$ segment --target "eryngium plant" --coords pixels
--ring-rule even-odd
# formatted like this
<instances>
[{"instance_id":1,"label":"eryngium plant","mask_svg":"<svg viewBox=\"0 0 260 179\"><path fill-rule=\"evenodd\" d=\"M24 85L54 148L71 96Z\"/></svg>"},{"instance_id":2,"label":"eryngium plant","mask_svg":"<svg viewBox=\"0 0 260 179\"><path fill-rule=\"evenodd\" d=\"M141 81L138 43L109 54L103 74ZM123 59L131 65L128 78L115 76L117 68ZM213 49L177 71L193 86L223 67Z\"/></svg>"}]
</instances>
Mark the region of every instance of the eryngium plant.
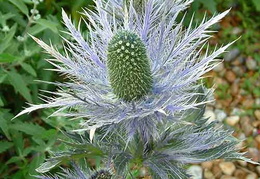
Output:
<instances>
[{"instance_id":1,"label":"eryngium plant","mask_svg":"<svg viewBox=\"0 0 260 179\"><path fill-rule=\"evenodd\" d=\"M60 90L54 93L56 97L46 99L46 104L33 105L25 110L19 115L39 109L55 107L59 109L52 115L74 118L82 118L86 120L82 125L82 130L94 129L109 125L118 124L128 132L130 138L138 131L149 137L157 135L157 125L163 121L178 122L184 121L181 113L189 109L193 109L202 104L208 102L208 98L196 103L194 96L198 95L197 89L202 85L198 80L202 79L202 75L214 68L220 61L216 58L228 48L230 44L210 52L201 53L211 35L208 28L224 17L229 12L227 11L208 20L205 17L199 26L193 29L191 25L185 30L182 25L182 21L177 24L176 19L179 13L185 9L193 1L189 0L148 0L144 2L142 13L136 11L132 1L126 4L124 0L112 0L106 1L96 0L96 11L85 10L83 14L86 18L88 31L87 36L82 35L74 26L63 10L63 20L73 41L63 38L66 43L64 49L66 53L63 55L50 46L38 39L34 38L36 42L54 57L48 61L55 66L55 70L66 76L72 81L65 83L55 83ZM201 95L209 92L205 91Z\"/></svg>"},{"instance_id":2,"label":"eryngium plant","mask_svg":"<svg viewBox=\"0 0 260 179\"><path fill-rule=\"evenodd\" d=\"M62 162L64 158L73 158L74 155L89 154L98 155L93 149L97 149L99 156L106 158L106 166L110 166L114 172L115 176L127 177L132 167L146 167L154 178L182 178L189 178L182 166L188 163L197 163L218 158L237 159L245 159L234 149L238 142L232 136L230 132L226 131L202 118L206 102L210 101L212 90L205 89L199 81L205 73L211 70L221 61L215 59L229 47L231 43L211 52L207 48L203 54L202 51L207 44L207 40L211 37L209 27L221 20L229 12L226 11L208 20L204 19L196 28L192 28L192 21L189 27L184 29L181 22L177 23L176 19L179 13L185 9L193 0L145 0L137 7L138 1L112 0L105 1L95 0L96 6L96 11L84 10L88 32L85 37L74 25L63 10L63 20L73 41L65 38L64 55L58 52L51 46L34 37L35 41L54 57L48 61L55 66L54 70L59 72L71 80L65 83L54 83L60 90L54 93L56 97L46 97L46 104L32 105L18 115L44 108L58 108L52 116L59 116L84 119L81 131L91 130L91 140L86 142L86 148L75 144L69 144L76 147L80 147L80 150L74 149L70 151L65 155L58 154L41 166L37 171L45 172ZM92 143L93 133L97 128L97 132L105 131L102 136Z\"/></svg>"}]
</instances>

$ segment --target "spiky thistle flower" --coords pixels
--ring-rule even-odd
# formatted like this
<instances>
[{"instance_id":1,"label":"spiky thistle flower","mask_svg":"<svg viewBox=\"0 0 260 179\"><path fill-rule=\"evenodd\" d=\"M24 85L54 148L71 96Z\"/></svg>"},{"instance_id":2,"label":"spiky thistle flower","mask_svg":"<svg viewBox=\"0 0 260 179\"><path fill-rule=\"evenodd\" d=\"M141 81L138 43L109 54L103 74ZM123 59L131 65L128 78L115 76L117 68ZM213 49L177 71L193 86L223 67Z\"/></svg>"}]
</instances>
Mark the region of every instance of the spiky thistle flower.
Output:
<instances>
[{"instance_id":1,"label":"spiky thistle flower","mask_svg":"<svg viewBox=\"0 0 260 179\"><path fill-rule=\"evenodd\" d=\"M208 48L202 56L202 50L210 36L208 28L222 19L228 12L228 10L208 20L204 19L196 28L192 28L191 23L187 29L183 29L182 22L177 23L176 19L179 13L185 9L193 0L148 0L143 2L142 9L137 10L135 1L115 0L104 1L100 0L95 0L96 6L96 11L85 10L83 14L87 20L88 36L84 37L74 26L64 11L62 13L64 23L73 41L65 40L66 44L64 48L66 53L63 55L37 38L33 37L36 42L55 58L47 60L57 68L53 70L65 75L72 80L66 83L55 83L60 89L54 98L47 97L46 104L32 105L23 111L19 115L43 108L58 108L54 115L75 118L81 118L85 119L82 130L94 129L113 124L117 124L128 132L130 139L137 131L144 134L144 140L157 135L157 125L163 121L182 121L182 112L195 108L204 103L208 102L207 97L197 103L195 98L199 95L205 96L209 91L204 91L198 95L198 88L202 85L197 81L202 79L202 75L214 68L219 62L216 58L228 48L229 44L209 53Z\"/></svg>"}]
</instances>

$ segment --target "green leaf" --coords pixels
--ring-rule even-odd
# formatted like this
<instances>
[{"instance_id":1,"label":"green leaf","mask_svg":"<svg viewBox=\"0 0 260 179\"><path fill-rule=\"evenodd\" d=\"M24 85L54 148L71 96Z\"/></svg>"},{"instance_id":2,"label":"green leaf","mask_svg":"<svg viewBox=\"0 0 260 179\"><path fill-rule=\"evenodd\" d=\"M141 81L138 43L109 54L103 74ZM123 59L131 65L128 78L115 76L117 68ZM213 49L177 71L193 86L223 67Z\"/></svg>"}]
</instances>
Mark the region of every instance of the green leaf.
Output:
<instances>
[{"instance_id":1,"label":"green leaf","mask_svg":"<svg viewBox=\"0 0 260 179\"><path fill-rule=\"evenodd\" d=\"M7 76L6 74L0 73L0 83L3 83L5 80Z\"/></svg>"},{"instance_id":2,"label":"green leaf","mask_svg":"<svg viewBox=\"0 0 260 179\"><path fill-rule=\"evenodd\" d=\"M9 112L8 114L8 110L2 110L4 111L0 111L0 127L6 137L10 140L11 140L11 135L10 137L9 129L8 120L12 118L12 115L11 117Z\"/></svg>"},{"instance_id":3,"label":"green leaf","mask_svg":"<svg viewBox=\"0 0 260 179\"><path fill-rule=\"evenodd\" d=\"M21 65L24 70L30 74L35 77L37 76L36 72L32 66L28 64L24 63L19 64Z\"/></svg>"},{"instance_id":4,"label":"green leaf","mask_svg":"<svg viewBox=\"0 0 260 179\"><path fill-rule=\"evenodd\" d=\"M203 4L204 7L208 9L211 13L215 13L217 11L216 6L217 8L217 2L216 4L215 0L209 0L207 1L203 0L199 0L199 2Z\"/></svg>"},{"instance_id":5,"label":"green leaf","mask_svg":"<svg viewBox=\"0 0 260 179\"><path fill-rule=\"evenodd\" d=\"M8 76L8 78L10 82L13 86L15 90L21 94L27 101L32 102L32 98L30 92L30 91L25 82L23 77L21 75L14 71L9 71L11 72L7 72Z\"/></svg>"},{"instance_id":6,"label":"green leaf","mask_svg":"<svg viewBox=\"0 0 260 179\"><path fill-rule=\"evenodd\" d=\"M35 35L41 32L47 28L46 26L43 26L39 24L37 24L29 28L28 33L32 35Z\"/></svg>"},{"instance_id":7,"label":"green leaf","mask_svg":"<svg viewBox=\"0 0 260 179\"><path fill-rule=\"evenodd\" d=\"M36 23L46 28L48 28L54 32L54 33L58 33L58 29L57 28L58 24L53 22L49 20L44 19L40 19L36 21Z\"/></svg>"},{"instance_id":8,"label":"green leaf","mask_svg":"<svg viewBox=\"0 0 260 179\"><path fill-rule=\"evenodd\" d=\"M0 97L0 107L4 106L4 102L1 96Z\"/></svg>"},{"instance_id":9,"label":"green leaf","mask_svg":"<svg viewBox=\"0 0 260 179\"><path fill-rule=\"evenodd\" d=\"M0 63L8 63L13 62L19 60L19 58L10 54L5 53L1 53L3 54L0 54Z\"/></svg>"},{"instance_id":10,"label":"green leaf","mask_svg":"<svg viewBox=\"0 0 260 179\"><path fill-rule=\"evenodd\" d=\"M5 141L0 141L0 153L1 153L5 151L13 146L13 143Z\"/></svg>"},{"instance_id":11,"label":"green leaf","mask_svg":"<svg viewBox=\"0 0 260 179\"><path fill-rule=\"evenodd\" d=\"M29 171L31 175L35 175L37 174L35 170L38 166L44 162L45 158L46 157L42 154L43 155L38 155L34 157L32 161L30 163L29 167Z\"/></svg>"},{"instance_id":12,"label":"green leaf","mask_svg":"<svg viewBox=\"0 0 260 179\"><path fill-rule=\"evenodd\" d=\"M260 12L260 4L259 0L252 0L253 3L256 9L256 10Z\"/></svg>"},{"instance_id":13,"label":"green leaf","mask_svg":"<svg viewBox=\"0 0 260 179\"><path fill-rule=\"evenodd\" d=\"M15 124L11 125L11 127L10 128L23 132L29 135L36 136L41 136L46 130L42 127L36 124L31 123L27 123L17 122Z\"/></svg>"},{"instance_id":14,"label":"green leaf","mask_svg":"<svg viewBox=\"0 0 260 179\"><path fill-rule=\"evenodd\" d=\"M29 12L27 7L23 1L21 0L8 0L15 5L21 12L27 16L29 16Z\"/></svg>"},{"instance_id":15,"label":"green leaf","mask_svg":"<svg viewBox=\"0 0 260 179\"><path fill-rule=\"evenodd\" d=\"M53 161L48 161L44 163L39 167L35 170L40 173L44 173L50 171L50 169L54 168L56 166L61 162L57 160L51 160Z\"/></svg>"},{"instance_id":16,"label":"green leaf","mask_svg":"<svg viewBox=\"0 0 260 179\"><path fill-rule=\"evenodd\" d=\"M17 156L15 156L11 158L6 162L6 165L13 163L15 163L21 161L21 158Z\"/></svg>"},{"instance_id":17,"label":"green leaf","mask_svg":"<svg viewBox=\"0 0 260 179\"><path fill-rule=\"evenodd\" d=\"M3 53L5 49L9 47L11 44L10 42L13 38L15 34L17 26L17 24L14 24L7 35L5 35L5 37L1 40L0 41L0 53Z\"/></svg>"},{"instance_id":18,"label":"green leaf","mask_svg":"<svg viewBox=\"0 0 260 179\"><path fill-rule=\"evenodd\" d=\"M22 133L15 130L12 130L12 134L11 132L12 136L13 142L15 146L16 152L18 155L22 156L22 155L21 151L22 152L24 148L24 139Z\"/></svg>"},{"instance_id":19,"label":"green leaf","mask_svg":"<svg viewBox=\"0 0 260 179\"><path fill-rule=\"evenodd\" d=\"M7 20L13 17L15 17L15 14L11 13L6 13L8 14L0 14L0 21L2 24Z\"/></svg>"}]
</instances>

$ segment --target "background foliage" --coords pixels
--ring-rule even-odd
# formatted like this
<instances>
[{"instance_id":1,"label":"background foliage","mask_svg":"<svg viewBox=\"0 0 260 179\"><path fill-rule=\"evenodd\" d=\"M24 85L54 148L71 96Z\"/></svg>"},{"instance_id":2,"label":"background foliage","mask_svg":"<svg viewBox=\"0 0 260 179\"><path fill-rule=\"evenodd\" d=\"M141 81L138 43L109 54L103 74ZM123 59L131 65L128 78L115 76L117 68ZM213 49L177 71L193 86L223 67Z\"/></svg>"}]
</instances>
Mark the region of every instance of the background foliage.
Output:
<instances>
[{"instance_id":1,"label":"background foliage","mask_svg":"<svg viewBox=\"0 0 260 179\"><path fill-rule=\"evenodd\" d=\"M62 42L60 37L61 31L65 30L61 21L61 9L63 8L78 24L80 17L79 11L84 7L92 8L93 4L92 0L76 0L72 1L58 0L0 0L0 178L23 178L30 179L36 174L35 170L46 158L48 154L61 136L60 129L71 129L76 127L77 123L72 121L68 121L61 118L46 118L53 111L49 110L40 111L20 117L12 121L10 120L27 105L25 103L40 103L39 95L46 90L55 91L54 86L45 83L41 83L35 80L52 81L59 81L63 79L53 72L44 70L52 67L44 59L48 57L34 41L30 38L28 34L36 36L46 42L51 41L58 49L62 48ZM207 1L203 0L195 0L186 15L186 20L184 23L187 25L195 11L194 24L203 18L205 12L212 15L216 12L220 12L232 7L231 13L221 25L215 28L220 31L213 40L212 44L218 43L220 44L229 42L236 39L241 35L243 35L235 45L246 55L250 55L260 63L259 47L258 39L260 38L260 32L254 29L260 29L260 23L257 19L260 14L260 5L259 0L211 0ZM245 91L252 93L258 97L260 96L259 90L252 89L251 84L255 83L254 79L250 79L244 86ZM226 97L226 88L223 86L216 92L221 96ZM234 27L238 27L243 30L240 35L232 33ZM260 70L257 71L256 75L259 76Z\"/></svg>"}]
</instances>

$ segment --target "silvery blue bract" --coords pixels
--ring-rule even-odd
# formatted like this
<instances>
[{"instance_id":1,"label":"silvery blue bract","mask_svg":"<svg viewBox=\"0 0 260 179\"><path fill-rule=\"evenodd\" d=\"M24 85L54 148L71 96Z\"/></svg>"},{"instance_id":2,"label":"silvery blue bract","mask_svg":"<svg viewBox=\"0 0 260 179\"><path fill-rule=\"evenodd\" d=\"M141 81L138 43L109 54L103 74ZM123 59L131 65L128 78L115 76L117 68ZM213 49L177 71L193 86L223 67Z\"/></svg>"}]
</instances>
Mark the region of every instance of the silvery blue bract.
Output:
<instances>
[{"instance_id":1,"label":"silvery blue bract","mask_svg":"<svg viewBox=\"0 0 260 179\"><path fill-rule=\"evenodd\" d=\"M85 10L83 14L88 21L86 24L89 32L87 37L83 37L77 28L76 29L68 17L63 11L63 19L66 26L73 41L66 40L65 55L62 55L52 47L39 40L34 38L54 59L47 60L57 68L53 69L65 75L72 81L64 83L54 83L62 88L61 90L55 93L56 98L49 98L47 104L33 105L22 112L19 115L39 109L56 107L59 109L52 115L56 115L73 118L83 118L87 119L83 125L82 130L87 130L113 124L121 123L129 133L135 133L135 131L141 131L147 135L152 134L156 134L156 125L163 121L180 121L182 118L177 113L190 109L195 108L199 105L207 102L207 98L199 103L189 100L197 95L197 89L202 85L196 82L202 78L202 75L209 71L220 61L215 58L227 49L230 44L220 48L211 53L206 52L203 56L201 52L210 37L208 28L212 25L216 23L228 13L227 11L214 17L207 21L205 18L197 28L192 29L190 25L187 29L183 29L182 22L178 23L176 21L178 14L186 8L193 1L189 0L149 0L145 3L144 8L142 13L136 12L131 2L129 6L121 0L113 0L107 1L96 0L96 11ZM145 45L150 64L152 79L152 88L149 93L139 100L129 102L119 98L115 95L109 81L107 65L107 58L108 44L114 35L123 30L130 31L138 35ZM71 108L77 109L77 112L70 112Z\"/></svg>"}]
</instances>

